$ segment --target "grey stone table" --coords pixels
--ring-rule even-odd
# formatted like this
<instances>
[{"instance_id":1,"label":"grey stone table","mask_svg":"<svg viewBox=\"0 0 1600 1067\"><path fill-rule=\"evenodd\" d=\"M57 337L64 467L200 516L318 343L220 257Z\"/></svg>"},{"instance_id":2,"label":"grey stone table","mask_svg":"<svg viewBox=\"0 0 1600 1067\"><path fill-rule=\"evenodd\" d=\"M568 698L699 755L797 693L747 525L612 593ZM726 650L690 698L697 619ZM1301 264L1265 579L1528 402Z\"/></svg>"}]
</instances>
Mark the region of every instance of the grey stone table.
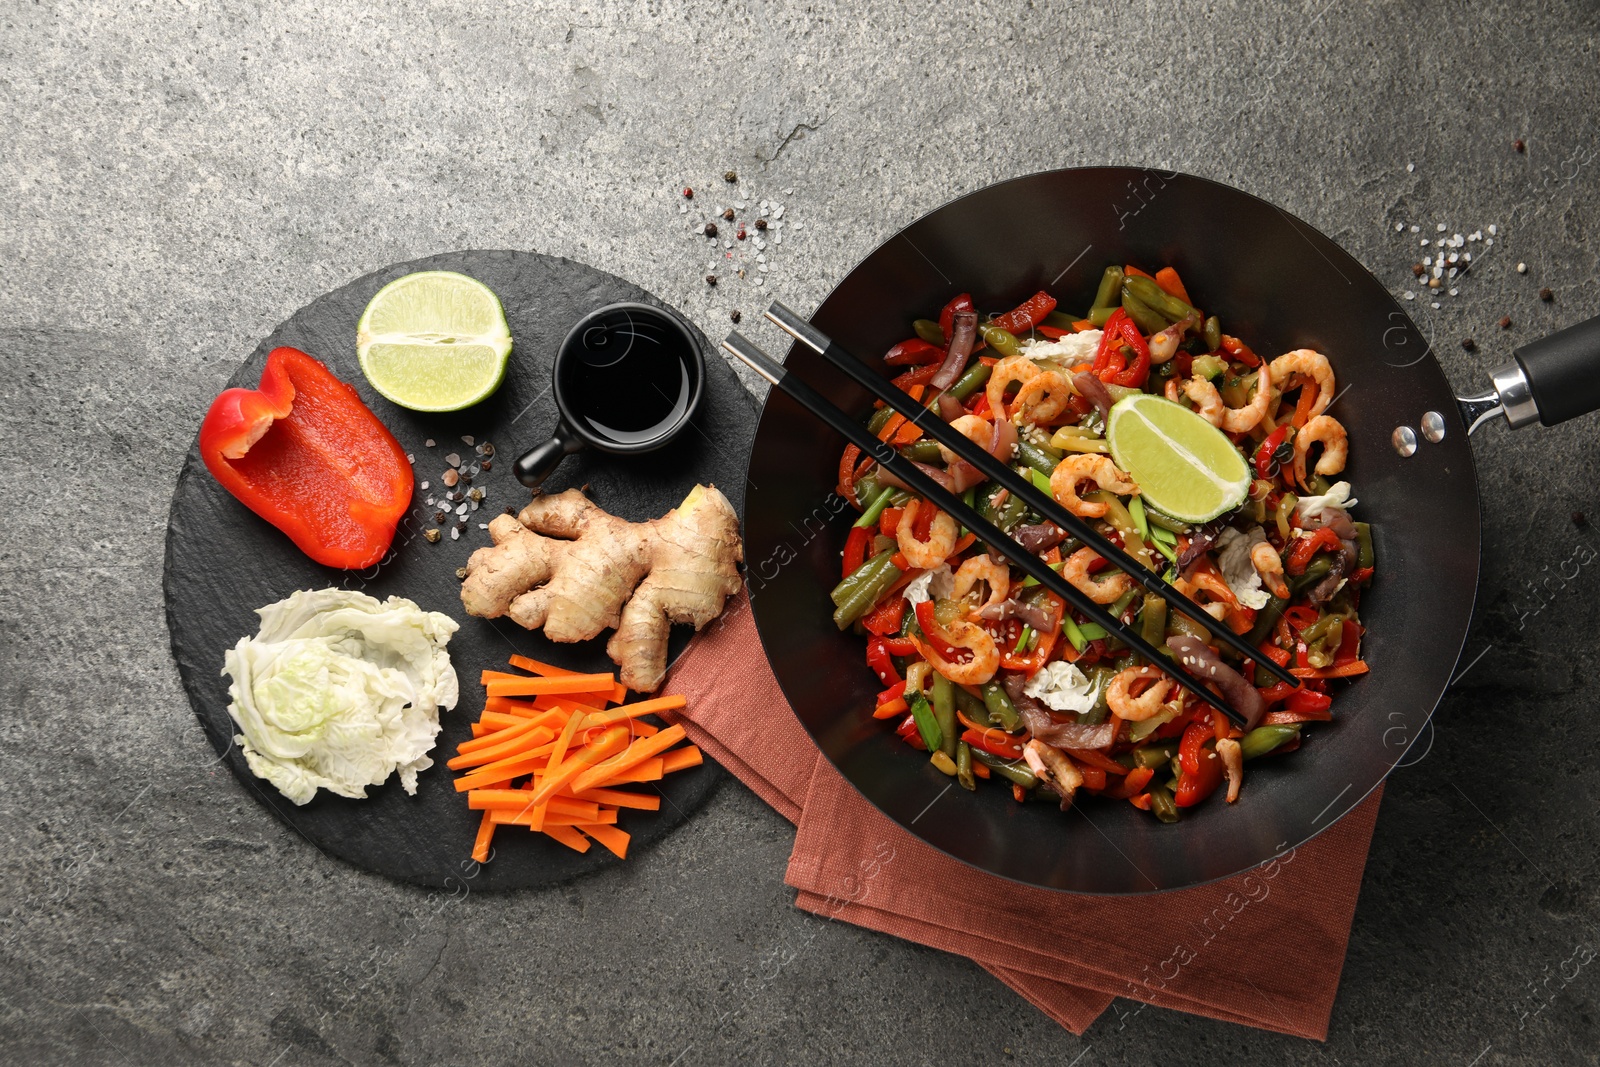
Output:
<instances>
[{"instance_id":1,"label":"grey stone table","mask_svg":"<svg viewBox=\"0 0 1600 1067\"><path fill-rule=\"evenodd\" d=\"M1177 168L1243 186L1327 230L1414 306L1454 383L1474 388L1513 345L1600 310L1599 18L1592 3L1141 3L1103 12L1068 4L574 4L151 4L10 0L0 6L0 452L7 513L0 548L0 1062L61 1064L606 1063L1593 1063L1600 1048L1600 868L1600 728L1594 719L1600 551L1599 471L1593 418L1542 433L1487 431L1476 448L1489 509L1479 616L1429 751L1392 778L1380 817L1328 1044L1299 1041L1122 1002L1080 1039L1064 1032L967 961L796 912L781 878L793 830L740 785L730 783L677 835L621 868L556 890L448 903L324 859L213 765L168 656L159 585L164 518L179 463L207 402L260 336L310 298L380 265L452 248L525 248L569 256L625 276L680 305L713 336L775 291L805 309L884 235L956 193L1037 168L1114 162ZM710 200L781 201L789 226L761 270L705 284L710 249L679 210L684 184ZM1454 295L1419 286L1414 225L1496 233ZM585 941L633 946L583 965L571 950ZM780 949L808 947L775 975Z\"/></svg>"}]
</instances>

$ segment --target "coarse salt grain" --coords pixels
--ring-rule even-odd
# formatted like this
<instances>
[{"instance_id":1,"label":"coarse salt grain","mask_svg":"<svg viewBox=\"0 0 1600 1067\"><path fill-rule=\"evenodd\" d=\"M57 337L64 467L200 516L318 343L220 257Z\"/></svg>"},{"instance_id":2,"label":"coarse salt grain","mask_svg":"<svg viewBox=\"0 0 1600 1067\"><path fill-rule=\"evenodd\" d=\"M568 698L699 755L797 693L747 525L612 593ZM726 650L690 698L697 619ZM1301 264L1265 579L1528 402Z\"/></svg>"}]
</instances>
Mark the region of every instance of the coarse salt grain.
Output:
<instances>
[{"instance_id":1,"label":"coarse salt grain","mask_svg":"<svg viewBox=\"0 0 1600 1067\"><path fill-rule=\"evenodd\" d=\"M1406 168L1408 173L1412 173L1415 169L1415 165L1412 163L1408 163Z\"/></svg>"},{"instance_id":2,"label":"coarse salt grain","mask_svg":"<svg viewBox=\"0 0 1600 1067\"><path fill-rule=\"evenodd\" d=\"M1410 291L1406 291L1403 295L1405 300L1414 300L1415 296L1414 292Z\"/></svg>"},{"instance_id":3,"label":"coarse salt grain","mask_svg":"<svg viewBox=\"0 0 1600 1067\"><path fill-rule=\"evenodd\" d=\"M1415 233L1420 232L1420 226L1414 224L1409 227L1410 232Z\"/></svg>"},{"instance_id":4,"label":"coarse salt grain","mask_svg":"<svg viewBox=\"0 0 1600 1067\"><path fill-rule=\"evenodd\" d=\"M1405 223L1395 223L1395 232L1403 232L1405 228Z\"/></svg>"},{"instance_id":5,"label":"coarse salt grain","mask_svg":"<svg viewBox=\"0 0 1600 1067\"><path fill-rule=\"evenodd\" d=\"M1492 236L1497 234L1497 226L1494 224L1489 224L1486 228L1488 234Z\"/></svg>"},{"instance_id":6,"label":"coarse salt grain","mask_svg":"<svg viewBox=\"0 0 1600 1067\"><path fill-rule=\"evenodd\" d=\"M451 540L458 540L460 535L459 529L452 527L450 532Z\"/></svg>"},{"instance_id":7,"label":"coarse salt grain","mask_svg":"<svg viewBox=\"0 0 1600 1067\"><path fill-rule=\"evenodd\" d=\"M1447 225L1443 223L1438 223L1436 226L1436 232L1444 233L1447 229Z\"/></svg>"},{"instance_id":8,"label":"coarse salt grain","mask_svg":"<svg viewBox=\"0 0 1600 1067\"><path fill-rule=\"evenodd\" d=\"M1438 302L1432 302L1429 306L1434 309L1439 309L1442 305Z\"/></svg>"},{"instance_id":9,"label":"coarse salt grain","mask_svg":"<svg viewBox=\"0 0 1600 1067\"><path fill-rule=\"evenodd\" d=\"M486 530L490 527L485 523L479 523L477 527L481 530Z\"/></svg>"},{"instance_id":10,"label":"coarse salt grain","mask_svg":"<svg viewBox=\"0 0 1600 1067\"><path fill-rule=\"evenodd\" d=\"M415 460L414 454L408 453L407 458L408 463L414 464Z\"/></svg>"},{"instance_id":11,"label":"coarse salt grain","mask_svg":"<svg viewBox=\"0 0 1600 1067\"><path fill-rule=\"evenodd\" d=\"M423 490L428 490L430 487L430 481L424 481L420 483L420 488Z\"/></svg>"},{"instance_id":12,"label":"coarse salt grain","mask_svg":"<svg viewBox=\"0 0 1600 1067\"><path fill-rule=\"evenodd\" d=\"M460 454L452 452L444 457L447 464L453 467L459 467L461 460Z\"/></svg>"},{"instance_id":13,"label":"coarse salt grain","mask_svg":"<svg viewBox=\"0 0 1600 1067\"><path fill-rule=\"evenodd\" d=\"M425 446L431 448L435 446L435 441L431 437L425 441Z\"/></svg>"},{"instance_id":14,"label":"coarse salt grain","mask_svg":"<svg viewBox=\"0 0 1600 1067\"><path fill-rule=\"evenodd\" d=\"M1447 292L1453 297L1459 295L1459 290L1456 288L1452 288Z\"/></svg>"}]
</instances>

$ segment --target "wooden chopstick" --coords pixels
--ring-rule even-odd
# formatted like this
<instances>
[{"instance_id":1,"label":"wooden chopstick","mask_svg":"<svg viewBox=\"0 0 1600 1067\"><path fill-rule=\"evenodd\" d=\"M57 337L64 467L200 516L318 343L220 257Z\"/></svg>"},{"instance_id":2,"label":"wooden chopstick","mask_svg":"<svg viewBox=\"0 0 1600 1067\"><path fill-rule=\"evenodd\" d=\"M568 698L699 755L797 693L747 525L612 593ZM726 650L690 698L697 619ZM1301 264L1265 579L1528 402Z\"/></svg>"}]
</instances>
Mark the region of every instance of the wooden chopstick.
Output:
<instances>
[{"instance_id":1,"label":"wooden chopstick","mask_svg":"<svg viewBox=\"0 0 1600 1067\"><path fill-rule=\"evenodd\" d=\"M953 428L936 412L913 399L783 304L775 301L766 314L768 319L802 343L816 351L936 441L1025 502L1034 511L1076 537L1133 578L1135 582L1205 628L1237 652L1250 659L1279 680L1298 687L1299 682L1291 673L1225 626L1220 626L1204 609L1139 562L1053 498Z\"/></svg>"},{"instance_id":2,"label":"wooden chopstick","mask_svg":"<svg viewBox=\"0 0 1600 1067\"><path fill-rule=\"evenodd\" d=\"M1249 726L1244 716L1208 689L1205 684L1147 642L1136 629L1128 627L998 527L899 454L892 446L877 439L861 425L796 377L737 331L730 333L721 346L787 394L917 492L956 519L1042 585L1111 633L1212 708L1219 710L1242 729Z\"/></svg>"}]
</instances>

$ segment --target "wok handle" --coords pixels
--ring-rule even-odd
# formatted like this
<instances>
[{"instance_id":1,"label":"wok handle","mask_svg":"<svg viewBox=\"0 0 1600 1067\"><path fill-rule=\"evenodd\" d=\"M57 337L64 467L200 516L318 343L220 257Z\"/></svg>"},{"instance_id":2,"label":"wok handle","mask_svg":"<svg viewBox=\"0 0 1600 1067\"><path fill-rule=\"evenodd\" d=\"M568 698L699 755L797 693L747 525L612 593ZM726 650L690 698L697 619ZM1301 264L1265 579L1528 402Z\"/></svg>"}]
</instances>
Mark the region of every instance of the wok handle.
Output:
<instances>
[{"instance_id":1,"label":"wok handle","mask_svg":"<svg viewBox=\"0 0 1600 1067\"><path fill-rule=\"evenodd\" d=\"M1595 317L1519 348L1512 354L1521 370L1539 422L1546 426L1552 426L1600 408L1600 317Z\"/></svg>"}]
</instances>

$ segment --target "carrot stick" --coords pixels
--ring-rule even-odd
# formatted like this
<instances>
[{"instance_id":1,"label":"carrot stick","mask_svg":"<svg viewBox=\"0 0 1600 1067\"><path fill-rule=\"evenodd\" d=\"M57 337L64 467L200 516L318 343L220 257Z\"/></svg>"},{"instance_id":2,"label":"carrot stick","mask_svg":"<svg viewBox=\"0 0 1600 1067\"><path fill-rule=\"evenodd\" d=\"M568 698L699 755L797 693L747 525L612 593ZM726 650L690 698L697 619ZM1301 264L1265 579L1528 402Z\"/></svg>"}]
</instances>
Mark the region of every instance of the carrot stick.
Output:
<instances>
[{"instance_id":1,"label":"carrot stick","mask_svg":"<svg viewBox=\"0 0 1600 1067\"><path fill-rule=\"evenodd\" d=\"M1089 319L1073 320L1072 325L1076 332L1084 332L1091 329L1097 329Z\"/></svg>"},{"instance_id":2,"label":"carrot stick","mask_svg":"<svg viewBox=\"0 0 1600 1067\"><path fill-rule=\"evenodd\" d=\"M485 711L515 714L526 717L548 709L539 707L537 701L527 701L506 697L491 697L486 698Z\"/></svg>"},{"instance_id":3,"label":"carrot stick","mask_svg":"<svg viewBox=\"0 0 1600 1067\"><path fill-rule=\"evenodd\" d=\"M547 836L580 853L587 852L591 846L590 841L581 833L571 826L552 826L546 832Z\"/></svg>"},{"instance_id":4,"label":"carrot stick","mask_svg":"<svg viewBox=\"0 0 1600 1067\"><path fill-rule=\"evenodd\" d=\"M495 732L463 742L457 748L458 754L467 754L494 747L541 728L551 729L551 736L555 736L553 727L563 724L567 716L547 711L530 719L519 719L515 725L503 727Z\"/></svg>"},{"instance_id":5,"label":"carrot stick","mask_svg":"<svg viewBox=\"0 0 1600 1067\"><path fill-rule=\"evenodd\" d=\"M584 748L562 763L557 762L553 753L547 774L541 778L533 795L536 804L542 804L570 783L593 770L597 764L629 747L627 730L618 727L607 730L600 741ZM635 742L635 745L651 745L671 732L670 728L654 737Z\"/></svg>"},{"instance_id":6,"label":"carrot stick","mask_svg":"<svg viewBox=\"0 0 1600 1067\"><path fill-rule=\"evenodd\" d=\"M686 736L682 725L674 725L651 737L635 741L614 760L608 760L606 764L586 770L574 780L573 792L581 792L587 787L604 784L609 779L663 752Z\"/></svg>"},{"instance_id":7,"label":"carrot stick","mask_svg":"<svg viewBox=\"0 0 1600 1067\"><path fill-rule=\"evenodd\" d=\"M601 788L597 787L585 791L578 799L591 800L599 804L606 804L617 807L644 810L660 810L661 799L659 795L638 793L622 790Z\"/></svg>"},{"instance_id":8,"label":"carrot stick","mask_svg":"<svg viewBox=\"0 0 1600 1067\"><path fill-rule=\"evenodd\" d=\"M660 756L646 761L631 770L619 773L595 784L607 787L618 785L658 781L664 777L663 761ZM583 791L585 795L591 790L587 788Z\"/></svg>"},{"instance_id":9,"label":"carrot stick","mask_svg":"<svg viewBox=\"0 0 1600 1067\"><path fill-rule=\"evenodd\" d=\"M1132 265L1125 265L1124 270L1126 275L1143 277L1148 279L1155 280L1150 274Z\"/></svg>"},{"instance_id":10,"label":"carrot stick","mask_svg":"<svg viewBox=\"0 0 1600 1067\"><path fill-rule=\"evenodd\" d=\"M601 691L600 686L608 693L615 682L611 674L594 674L546 678L539 677L491 681L486 685L490 696L529 696L579 693Z\"/></svg>"},{"instance_id":11,"label":"carrot stick","mask_svg":"<svg viewBox=\"0 0 1600 1067\"><path fill-rule=\"evenodd\" d=\"M530 791L522 789L481 789L468 792L469 810L506 810L519 812L528 810L532 807ZM563 814L599 816L600 804L592 799L578 799L567 797L555 797L550 800L550 811Z\"/></svg>"},{"instance_id":12,"label":"carrot stick","mask_svg":"<svg viewBox=\"0 0 1600 1067\"><path fill-rule=\"evenodd\" d=\"M501 680L512 680L525 679L526 675L489 670L485 669L480 672L480 684L487 685L490 681Z\"/></svg>"},{"instance_id":13,"label":"carrot stick","mask_svg":"<svg viewBox=\"0 0 1600 1067\"><path fill-rule=\"evenodd\" d=\"M645 737L654 736L661 728L640 719L625 720L628 729L633 737Z\"/></svg>"},{"instance_id":14,"label":"carrot stick","mask_svg":"<svg viewBox=\"0 0 1600 1067\"><path fill-rule=\"evenodd\" d=\"M896 697L877 706L872 714L875 719L887 719L906 712L908 708L907 702L901 697Z\"/></svg>"},{"instance_id":15,"label":"carrot stick","mask_svg":"<svg viewBox=\"0 0 1600 1067\"><path fill-rule=\"evenodd\" d=\"M663 755L663 774L701 765L704 761L702 751L696 745L689 745L683 748L673 750Z\"/></svg>"},{"instance_id":16,"label":"carrot stick","mask_svg":"<svg viewBox=\"0 0 1600 1067\"><path fill-rule=\"evenodd\" d=\"M498 745L458 755L447 761L447 767L453 770L460 770L503 762L509 759L533 755L532 750L547 744L556 733L547 726L540 725ZM489 735L477 740L488 740L496 735Z\"/></svg>"},{"instance_id":17,"label":"carrot stick","mask_svg":"<svg viewBox=\"0 0 1600 1067\"><path fill-rule=\"evenodd\" d=\"M686 699L680 695L672 695L640 701L601 711L595 710L588 714L588 725L602 725L628 718L634 718L651 713L681 709L686 705Z\"/></svg>"},{"instance_id":18,"label":"carrot stick","mask_svg":"<svg viewBox=\"0 0 1600 1067\"><path fill-rule=\"evenodd\" d=\"M528 716L489 711L484 711L480 717L479 722L474 724L476 726L481 725L491 729L500 729L521 724L527 721Z\"/></svg>"},{"instance_id":19,"label":"carrot stick","mask_svg":"<svg viewBox=\"0 0 1600 1067\"><path fill-rule=\"evenodd\" d=\"M542 829L546 833L551 827L564 826L574 826L584 824L614 824L617 820L616 810L605 809L592 816L550 811L545 814ZM494 824L527 826L531 829L535 814L531 811L522 812L503 809L490 809L487 813Z\"/></svg>"},{"instance_id":20,"label":"carrot stick","mask_svg":"<svg viewBox=\"0 0 1600 1067\"><path fill-rule=\"evenodd\" d=\"M480 821L471 855L472 859L480 864L489 860L491 842L494 834L495 825L489 812L485 812Z\"/></svg>"},{"instance_id":21,"label":"carrot stick","mask_svg":"<svg viewBox=\"0 0 1600 1067\"><path fill-rule=\"evenodd\" d=\"M1159 269L1153 279L1162 290L1194 307L1194 302L1189 295L1178 274L1175 269L1169 266Z\"/></svg>"},{"instance_id":22,"label":"carrot stick","mask_svg":"<svg viewBox=\"0 0 1600 1067\"><path fill-rule=\"evenodd\" d=\"M511 665L534 674L547 677L570 677L578 674L578 672L519 655L512 655L509 660Z\"/></svg>"},{"instance_id":23,"label":"carrot stick","mask_svg":"<svg viewBox=\"0 0 1600 1067\"><path fill-rule=\"evenodd\" d=\"M610 825L584 824L579 823L577 828L596 840L620 859L625 859L630 836L627 832Z\"/></svg>"},{"instance_id":24,"label":"carrot stick","mask_svg":"<svg viewBox=\"0 0 1600 1067\"><path fill-rule=\"evenodd\" d=\"M541 754L478 769L473 773L456 780L454 784L457 792L467 792L472 790L497 786L540 769L546 765L547 755Z\"/></svg>"}]
</instances>

